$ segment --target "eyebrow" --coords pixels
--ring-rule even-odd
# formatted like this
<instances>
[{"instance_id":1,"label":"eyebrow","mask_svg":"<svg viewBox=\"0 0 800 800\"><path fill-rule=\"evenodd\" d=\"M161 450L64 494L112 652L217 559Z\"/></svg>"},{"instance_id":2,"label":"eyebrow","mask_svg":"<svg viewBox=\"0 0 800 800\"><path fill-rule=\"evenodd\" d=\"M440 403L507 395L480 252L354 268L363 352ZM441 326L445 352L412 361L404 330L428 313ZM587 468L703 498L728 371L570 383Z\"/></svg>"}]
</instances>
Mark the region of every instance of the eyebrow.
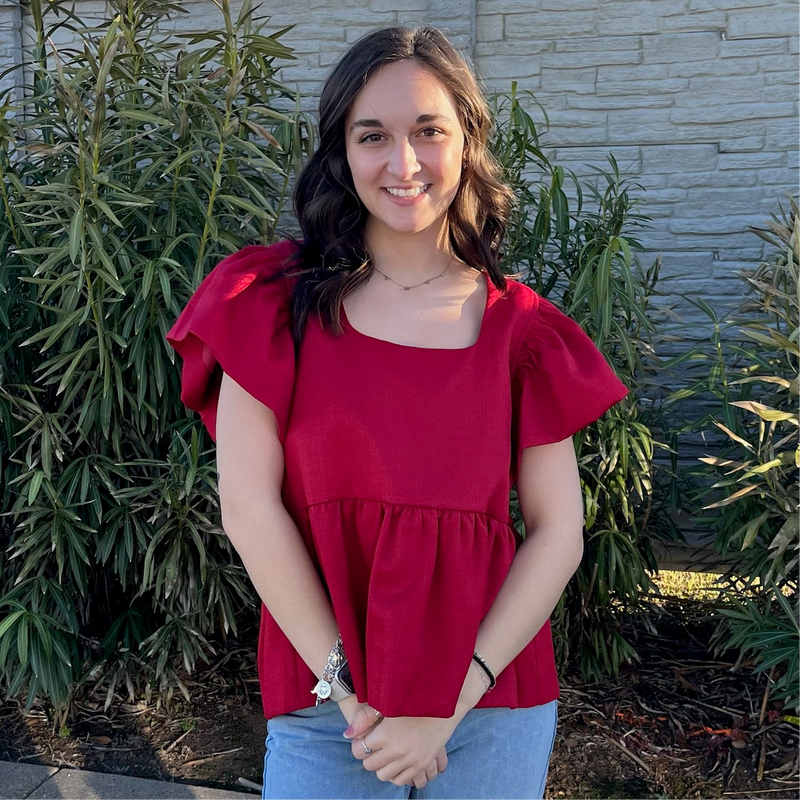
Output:
<instances>
[{"instance_id":1,"label":"eyebrow","mask_svg":"<svg viewBox=\"0 0 800 800\"><path fill-rule=\"evenodd\" d=\"M357 127L365 127L369 128L378 127L383 127L382 121L375 119L371 119L365 118L353 122L348 129L348 133L352 132ZM443 120L450 121L450 118L445 115L436 113L437 114L423 114L417 117L415 124L419 124Z\"/></svg>"}]
</instances>

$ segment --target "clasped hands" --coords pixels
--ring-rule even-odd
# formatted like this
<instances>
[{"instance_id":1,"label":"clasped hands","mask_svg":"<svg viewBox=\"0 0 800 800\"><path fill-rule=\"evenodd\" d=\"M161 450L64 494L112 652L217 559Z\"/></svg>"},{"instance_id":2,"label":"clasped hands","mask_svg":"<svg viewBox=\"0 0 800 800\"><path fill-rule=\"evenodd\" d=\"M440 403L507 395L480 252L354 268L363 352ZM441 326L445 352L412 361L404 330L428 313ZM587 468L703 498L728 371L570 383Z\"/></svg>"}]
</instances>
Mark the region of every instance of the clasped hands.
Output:
<instances>
[{"instance_id":1,"label":"clasped hands","mask_svg":"<svg viewBox=\"0 0 800 800\"><path fill-rule=\"evenodd\" d=\"M362 761L365 769L375 772L379 780L392 782L396 786L413 785L419 790L447 768L448 760L445 746L468 710L474 707L484 694L486 688L481 677L475 669L469 668L459 698L455 714L450 718L427 717L397 717L385 718L375 715L375 710L365 703L360 703L353 694L338 703L352 732L351 749L355 758ZM367 754L363 742L368 735L368 747L374 752Z\"/></svg>"},{"instance_id":2,"label":"clasped hands","mask_svg":"<svg viewBox=\"0 0 800 800\"><path fill-rule=\"evenodd\" d=\"M420 789L446 769L448 761L445 747L459 721L457 716L447 718L425 717L404 717L384 718L376 715L371 707L364 703L356 703L350 714L344 713L352 730L351 747L354 757L362 761L365 769L375 772L379 780L386 781L398 786L413 785ZM369 739L368 747L374 752L368 755L363 744L367 735Z\"/></svg>"}]
</instances>

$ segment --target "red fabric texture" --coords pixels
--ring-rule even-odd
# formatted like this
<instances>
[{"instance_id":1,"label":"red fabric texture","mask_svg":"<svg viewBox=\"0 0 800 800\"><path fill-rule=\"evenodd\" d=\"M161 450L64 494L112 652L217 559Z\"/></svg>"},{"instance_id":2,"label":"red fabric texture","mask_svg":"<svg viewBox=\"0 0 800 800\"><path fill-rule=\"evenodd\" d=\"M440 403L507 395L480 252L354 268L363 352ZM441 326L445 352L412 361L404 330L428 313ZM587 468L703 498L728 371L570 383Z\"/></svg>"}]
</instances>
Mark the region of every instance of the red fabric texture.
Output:
<instances>
[{"instance_id":1,"label":"red fabric texture","mask_svg":"<svg viewBox=\"0 0 800 800\"><path fill-rule=\"evenodd\" d=\"M287 463L282 495L331 599L359 698L388 716L452 716L470 662L480 624L497 596L521 541L509 516L509 494L516 481L521 449L565 439L598 418L628 393L582 328L524 284L510 280L504 294L487 279L488 294L478 342L465 349L422 348L396 344L359 333L342 313L344 335L336 337L312 314L296 358L290 332L291 277L266 285L261 279L277 270L295 246L283 241L270 247L249 247L221 261L199 287L166 338L184 358L182 401L200 414L213 438L221 369L277 414ZM315 678L262 603L258 658L264 714L267 718L312 706ZM532 707L560 696L549 621L497 678L496 687L476 707Z\"/></svg>"}]
</instances>

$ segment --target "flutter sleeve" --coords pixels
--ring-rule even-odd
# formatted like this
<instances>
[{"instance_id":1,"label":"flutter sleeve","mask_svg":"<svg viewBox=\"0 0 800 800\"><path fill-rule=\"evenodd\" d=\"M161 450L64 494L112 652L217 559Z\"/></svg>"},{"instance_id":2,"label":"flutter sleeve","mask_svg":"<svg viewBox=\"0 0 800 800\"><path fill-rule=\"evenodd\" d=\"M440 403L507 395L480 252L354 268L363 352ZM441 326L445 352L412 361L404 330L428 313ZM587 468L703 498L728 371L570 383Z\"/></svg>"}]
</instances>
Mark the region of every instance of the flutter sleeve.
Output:
<instances>
[{"instance_id":1,"label":"flutter sleeve","mask_svg":"<svg viewBox=\"0 0 800 800\"><path fill-rule=\"evenodd\" d=\"M601 417L608 409L627 395L628 389L617 377L603 355L579 325L544 298L538 297L538 304L533 310L534 318L523 340L513 374L513 396L514 442L518 454L527 447L557 442L573 435Z\"/></svg>"},{"instance_id":2,"label":"flutter sleeve","mask_svg":"<svg viewBox=\"0 0 800 800\"><path fill-rule=\"evenodd\" d=\"M292 398L295 370L295 354L291 328L290 289L286 277L269 282L265 280L286 265L296 246L287 240L268 246L249 246L221 260L200 284L166 336L168 342L182 358L181 400L185 406L198 412L212 439L216 443L217 408L222 372L226 373L239 385L275 413L280 441L284 440Z\"/></svg>"}]
</instances>

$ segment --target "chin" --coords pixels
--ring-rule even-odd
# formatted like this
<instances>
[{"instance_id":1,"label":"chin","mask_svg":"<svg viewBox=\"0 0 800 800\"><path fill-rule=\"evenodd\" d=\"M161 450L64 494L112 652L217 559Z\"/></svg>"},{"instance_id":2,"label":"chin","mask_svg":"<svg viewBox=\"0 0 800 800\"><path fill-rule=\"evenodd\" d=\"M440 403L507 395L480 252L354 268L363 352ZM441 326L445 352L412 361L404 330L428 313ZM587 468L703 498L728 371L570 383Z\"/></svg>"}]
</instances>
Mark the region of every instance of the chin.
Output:
<instances>
[{"instance_id":1,"label":"chin","mask_svg":"<svg viewBox=\"0 0 800 800\"><path fill-rule=\"evenodd\" d=\"M405 233L419 233L426 230L435 224L441 219L441 215L431 213L431 209L419 209L424 213L410 214L395 214L397 213L376 215L383 226L393 231Z\"/></svg>"},{"instance_id":2,"label":"chin","mask_svg":"<svg viewBox=\"0 0 800 800\"><path fill-rule=\"evenodd\" d=\"M383 215L373 215L380 226L387 230L397 233L413 234L422 232L431 226L435 221L434 219L410 218L400 219Z\"/></svg>"},{"instance_id":3,"label":"chin","mask_svg":"<svg viewBox=\"0 0 800 800\"><path fill-rule=\"evenodd\" d=\"M427 222L425 223L390 224L386 223L388 228L397 233L405 234L409 234L409 235L421 233L429 228L432 223Z\"/></svg>"}]
</instances>

